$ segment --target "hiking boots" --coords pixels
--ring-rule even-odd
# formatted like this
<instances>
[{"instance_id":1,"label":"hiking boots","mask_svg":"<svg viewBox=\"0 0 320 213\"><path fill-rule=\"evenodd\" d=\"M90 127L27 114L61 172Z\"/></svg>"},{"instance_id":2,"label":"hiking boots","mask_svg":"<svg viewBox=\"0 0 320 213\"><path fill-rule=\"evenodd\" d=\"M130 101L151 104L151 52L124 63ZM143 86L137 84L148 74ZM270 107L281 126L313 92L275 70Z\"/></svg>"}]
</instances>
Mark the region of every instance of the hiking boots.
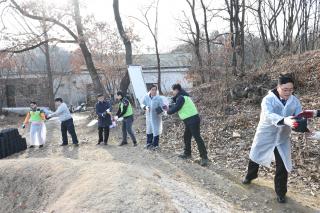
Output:
<instances>
[{"instance_id":1,"label":"hiking boots","mask_svg":"<svg viewBox=\"0 0 320 213\"><path fill-rule=\"evenodd\" d=\"M43 148L43 145L40 145L39 148Z\"/></svg>"},{"instance_id":2,"label":"hiking boots","mask_svg":"<svg viewBox=\"0 0 320 213\"><path fill-rule=\"evenodd\" d=\"M137 147L138 143L137 145L137 142L134 142L133 145L135 147Z\"/></svg>"},{"instance_id":3,"label":"hiking boots","mask_svg":"<svg viewBox=\"0 0 320 213\"><path fill-rule=\"evenodd\" d=\"M30 145L29 148L34 148L35 146L34 145Z\"/></svg>"}]
</instances>

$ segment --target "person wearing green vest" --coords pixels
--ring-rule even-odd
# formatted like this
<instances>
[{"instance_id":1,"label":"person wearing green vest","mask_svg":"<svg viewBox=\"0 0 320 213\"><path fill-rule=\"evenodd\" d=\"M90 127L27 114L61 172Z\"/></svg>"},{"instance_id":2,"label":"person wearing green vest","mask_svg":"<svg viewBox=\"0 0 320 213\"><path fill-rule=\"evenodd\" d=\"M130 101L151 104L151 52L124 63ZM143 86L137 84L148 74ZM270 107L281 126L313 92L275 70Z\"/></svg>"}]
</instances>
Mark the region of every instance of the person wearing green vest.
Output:
<instances>
[{"instance_id":1,"label":"person wearing green vest","mask_svg":"<svg viewBox=\"0 0 320 213\"><path fill-rule=\"evenodd\" d=\"M34 145L39 145L39 148L42 148L45 143L46 137L46 128L44 122L46 120L45 115L45 113L37 107L37 103L33 101L33 102L30 103L30 110L27 114L22 126L23 130L25 128L28 123L30 123L30 144L29 148L33 148L36 146Z\"/></svg>"},{"instance_id":2,"label":"person wearing green vest","mask_svg":"<svg viewBox=\"0 0 320 213\"><path fill-rule=\"evenodd\" d=\"M178 113L179 118L183 121L185 125L184 138L184 153L178 156L183 159L191 158L191 140L193 136L197 144L201 159L200 164L202 166L207 166L208 164L207 150L204 142L200 134L200 118L196 107L189 95L185 90L183 90L180 84L173 84L172 88L174 96L173 101L175 103L173 107L170 107L166 114L170 115L176 113Z\"/></svg>"},{"instance_id":3,"label":"person wearing green vest","mask_svg":"<svg viewBox=\"0 0 320 213\"><path fill-rule=\"evenodd\" d=\"M123 134L122 142L118 145L121 146L128 144L127 139L127 133L129 134L133 142L134 146L137 146L137 141L133 130L132 127L134 119L133 116L133 110L132 106L130 102L124 95L120 90L118 93L117 91L117 97L116 97L119 102L119 108L117 113L115 117L114 116L114 120L118 120L119 118L123 118L122 125L122 136Z\"/></svg>"}]
</instances>

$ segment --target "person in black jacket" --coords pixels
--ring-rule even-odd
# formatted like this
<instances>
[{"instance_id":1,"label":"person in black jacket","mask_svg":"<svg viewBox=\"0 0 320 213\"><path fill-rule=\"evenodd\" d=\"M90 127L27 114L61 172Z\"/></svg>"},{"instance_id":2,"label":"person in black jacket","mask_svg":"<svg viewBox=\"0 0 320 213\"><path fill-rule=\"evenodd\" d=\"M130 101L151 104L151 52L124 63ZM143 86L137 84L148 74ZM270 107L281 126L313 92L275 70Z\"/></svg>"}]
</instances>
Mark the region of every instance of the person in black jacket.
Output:
<instances>
[{"instance_id":1,"label":"person in black jacket","mask_svg":"<svg viewBox=\"0 0 320 213\"><path fill-rule=\"evenodd\" d=\"M172 88L174 95L173 102L175 102L174 106L169 108L167 114L173 114L177 112L180 118L185 123L184 142L185 146L184 149L184 153L179 156L184 159L191 158L191 140L193 136L196 141L200 155L201 159L200 166L207 166L208 162L207 151L203 140L200 134L200 118L197 109L195 105L189 96L187 92L182 89L180 84L173 84Z\"/></svg>"},{"instance_id":2,"label":"person in black jacket","mask_svg":"<svg viewBox=\"0 0 320 213\"><path fill-rule=\"evenodd\" d=\"M112 123L111 118L111 113L112 107L108 100L107 102L103 94L99 94L97 98L98 98L98 102L96 104L96 113L98 116L98 134L99 138L97 146L98 145L102 143L100 142L104 142L105 145L107 145L109 136L109 127Z\"/></svg>"}]
</instances>

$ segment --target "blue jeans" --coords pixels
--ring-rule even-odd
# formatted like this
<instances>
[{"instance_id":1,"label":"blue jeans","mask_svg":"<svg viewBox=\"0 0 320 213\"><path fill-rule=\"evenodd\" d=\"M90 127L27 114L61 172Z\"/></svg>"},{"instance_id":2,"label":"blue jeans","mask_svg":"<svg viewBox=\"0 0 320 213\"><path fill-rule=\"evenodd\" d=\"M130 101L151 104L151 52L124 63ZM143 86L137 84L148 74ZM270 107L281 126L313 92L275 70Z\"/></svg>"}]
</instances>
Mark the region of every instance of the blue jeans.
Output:
<instances>
[{"instance_id":1,"label":"blue jeans","mask_svg":"<svg viewBox=\"0 0 320 213\"><path fill-rule=\"evenodd\" d=\"M129 134L134 144L135 143L137 142L133 131L132 129L133 121L133 116L130 116L125 118L124 119L122 123L122 128L123 142L127 143L127 133Z\"/></svg>"},{"instance_id":2,"label":"blue jeans","mask_svg":"<svg viewBox=\"0 0 320 213\"><path fill-rule=\"evenodd\" d=\"M68 144L68 138L67 133L68 131L72 138L73 144L78 144L78 141L72 117L71 119L61 122L61 129L63 144Z\"/></svg>"}]
</instances>

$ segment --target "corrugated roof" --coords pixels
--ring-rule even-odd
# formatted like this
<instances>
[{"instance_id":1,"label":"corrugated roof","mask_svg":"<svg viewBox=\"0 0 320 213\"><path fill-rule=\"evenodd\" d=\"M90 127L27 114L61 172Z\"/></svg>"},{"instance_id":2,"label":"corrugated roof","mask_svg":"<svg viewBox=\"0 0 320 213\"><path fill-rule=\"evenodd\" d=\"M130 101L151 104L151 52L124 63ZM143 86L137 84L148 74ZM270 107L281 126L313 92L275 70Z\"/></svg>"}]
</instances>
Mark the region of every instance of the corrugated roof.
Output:
<instances>
[{"instance_id":1,"label":"corrugated roof","mask_svg":"<svg viewBox=\"0 0 320 213\"><path fill-rule=\"evenodd\" d=\"M192 54L188 53L175 53L173 54L170 53L166 54L160 54L160 63L161 67L182 67L191 66ZM140 55L134 55L133 58L133 63L137 65L141 65L143 68L146 67L156 67L157 65L157 61L156 54L144 54Z\"/></svg>"}]
</instances>

